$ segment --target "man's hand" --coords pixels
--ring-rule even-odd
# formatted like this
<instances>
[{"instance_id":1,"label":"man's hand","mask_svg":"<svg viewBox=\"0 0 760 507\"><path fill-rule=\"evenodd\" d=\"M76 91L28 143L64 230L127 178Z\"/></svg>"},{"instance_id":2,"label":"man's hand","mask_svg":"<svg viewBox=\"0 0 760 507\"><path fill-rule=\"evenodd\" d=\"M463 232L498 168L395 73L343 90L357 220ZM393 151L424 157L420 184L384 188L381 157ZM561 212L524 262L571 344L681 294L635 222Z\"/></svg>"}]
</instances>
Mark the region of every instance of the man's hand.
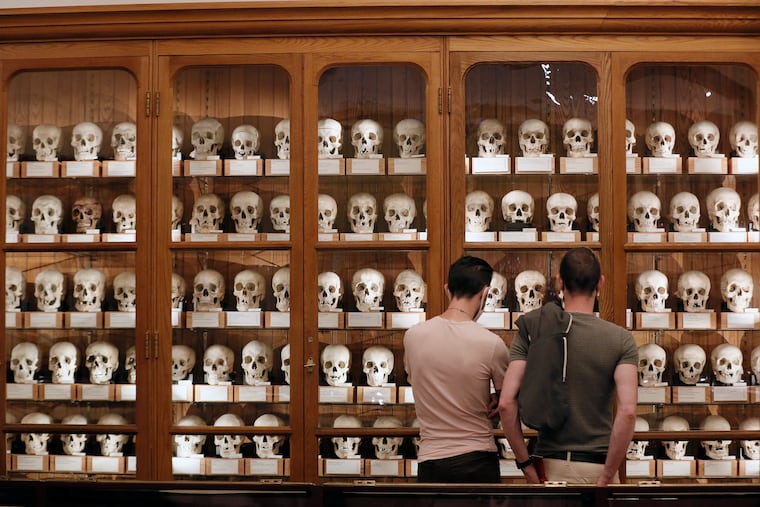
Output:
<instances>
[{"instance_id":1,"label":"man's hand","mask_svg":"<svg viewBox=\"0 0 760 507\"><path fill-rule=\"evenodd\" d=\"M488 405L488 418L494 423L498 422L499 415L498 408L500 392L497 391L496 393L490 394L490 397Z\"/></svg>"}]
</instances>

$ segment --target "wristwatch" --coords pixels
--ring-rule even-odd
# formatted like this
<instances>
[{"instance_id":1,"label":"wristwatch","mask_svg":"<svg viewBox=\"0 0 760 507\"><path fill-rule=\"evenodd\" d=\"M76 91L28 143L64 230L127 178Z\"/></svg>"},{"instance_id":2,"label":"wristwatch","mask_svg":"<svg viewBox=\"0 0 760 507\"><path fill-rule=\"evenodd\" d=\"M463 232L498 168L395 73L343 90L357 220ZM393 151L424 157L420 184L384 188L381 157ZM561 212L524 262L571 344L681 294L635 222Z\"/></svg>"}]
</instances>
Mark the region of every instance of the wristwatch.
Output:
<instances>
[{"instance_id":1,"label":"wristwatch","mask_svg":"<svg viewBox=\"0 0 760 507\"><path fill-rule=\"evenodd\" d=\"M533 464L533 457L531 456L526 460L521 462L516 460L516 466L519 470L523 470L529 466Z\"/></svg>"}]
</instances>

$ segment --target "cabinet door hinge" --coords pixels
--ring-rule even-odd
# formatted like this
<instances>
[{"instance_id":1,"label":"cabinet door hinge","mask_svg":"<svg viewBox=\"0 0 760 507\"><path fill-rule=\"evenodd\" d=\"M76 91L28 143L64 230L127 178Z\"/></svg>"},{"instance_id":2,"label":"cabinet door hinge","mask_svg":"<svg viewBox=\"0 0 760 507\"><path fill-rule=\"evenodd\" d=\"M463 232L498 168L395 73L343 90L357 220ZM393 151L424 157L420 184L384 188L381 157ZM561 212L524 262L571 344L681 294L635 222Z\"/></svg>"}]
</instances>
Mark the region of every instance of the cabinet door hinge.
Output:
<instances>
[{"instance_id":1,"label":"cabinet door hinge","mask_svg":"<svg viewBox=\"0 0 760 507\"><path fill-rule=\"evenodd\" d=\"M447 101L447 106L448 114L451 114L452 110L452 96L453 92L451 87L448 88Z\"/></svg>"},{"instance_id":2,"label":"cabinet door hinge","mask_svg":"<svg viewBox=\"0 0 760 507\"><path fill-rule=\"evenodd\" d=\"M158 359L159 353L159 333L154 331L153 336L153 355L154 359Z\"/></svg>"},{"instance_id":3,"label":"cabinet door hinge","mask_svg":"<svg viewBox=\"0 0 760 507\"><path fill-rule=\"evenodd\" d=\"M149 92L145 92L145 115L148 119L151 115L151 93Z\"/></svg>"},{"instance_id":4,"label":"cabinet door hinge","mask_svg":"<svg viewBox=\"0 0 760 507\"><path fill-rule=\"evenodd\" d=\"M160 92L155 92L155 98L153 108L154 115L157 119L158 118L160 114Z\"/></svg>"},{"instance_id":5,"label":"cabinet door hinge","mask_svg":"<svg viewBox=\"0 0 760 507\"><path fill-rule=\"evenodd\" d=\"M443 93L441 88L439 88L438 91L438 113L441 114L443 113Z\"/></svg>"},{"instance_id":6,"label":"cabinet door hinge","mask_svg":"<svg viewBox=\"0 0 760 507\"><path fill-rule=\"evenodd\" d=\"M151 343L151 335L150 331L146 331L145 333L144 346L145 350L144 351L144 356L146 360L150 359Z\"/></svg>"}]
</instances>

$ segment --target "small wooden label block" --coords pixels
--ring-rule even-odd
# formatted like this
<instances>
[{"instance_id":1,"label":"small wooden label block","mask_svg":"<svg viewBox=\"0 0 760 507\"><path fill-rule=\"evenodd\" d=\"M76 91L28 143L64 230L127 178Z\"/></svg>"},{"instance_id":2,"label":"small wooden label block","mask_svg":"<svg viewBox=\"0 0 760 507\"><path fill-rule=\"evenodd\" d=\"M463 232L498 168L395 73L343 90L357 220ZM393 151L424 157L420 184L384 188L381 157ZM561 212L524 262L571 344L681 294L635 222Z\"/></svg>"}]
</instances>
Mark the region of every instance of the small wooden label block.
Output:
<instances>
[{"instance_id":1,"label":"small wooden label block","mask_svg":"<svg viewBox=\"0 0 760 507\"><path fill-rule=\"evenodd\" d=\"M77 399L83 401L115 401L115 385L107 384L76 384L77 392Z\"/></svg>"},{"instance_id":2,"label":"small wooden label block","mask_svg":"<svg viewBox=\"0 0 760 507\"><path fill-rule=\"evenodd\" d=\"M712 402L718 403L725 402L736 402L747 403L749 400L749 392L747 386L712 386Z\"/></svg>"},{"instance_id":3,"label":"small wooden label block","mask_svg":"<svg viewBox=\"0 0 760 507\"><path fill-rule=\"evenodd\" d=\"M108 243L134 243L136 240L136 232L125 232L123 233L104 233L100 236L102 241Z\"/></svg>"},{"instance_id":4,"label":"small wooden label block","mask_svg":"<svg viewBox=\"0 0 760 507\"><path fill-rule=\"evenodd\" d=\"M717 460L697 460L698 476L701 477L711 477L715 478L720 477L726 478L735 477L738 472L738 467L737 460L732 458L733 459Z\"/></svg>"},{"instance_id":5,"label":"small wooden label block","mask_svg":"<svg viewBox=\"0 0 760 507\"><path fill-rule=\"evenodd\" d=\"M332 232L318 232L318 241L323 242L331 242L340 240L340 236L339 232L335 229L333 229Z\"/></svg>"},{"instance_id":6,"label":"small wooden label block","mask_svg":"<svg viewBox=\"0 0 760 507\"><path fill-rule=\"evenodd\" d=\"M173 328L180 328L184 327L185 318L185 314L181 309L177 308L178 309L172 308L171 311L171 324Z\"/></svg>"},{"instance_id":7,"label":"small wooden label block","mask_svg":"<svg viewBox=\"0 0 760 507\"><path fill-rule=\"evenodd\" d=\"M354 403L354 398L355 388L349 384L345 386L319 386L319 403Z\"/></svg>"},{"instance_id":8,"label":"small wooden label block","mask_svg":"<svg viewBox=\"0 0 760 507\"><path fill-rule=\"evenodd\" d=\"M657 460L657 476L665 478L675 478L696 477L696 461L692 459L688 460Z\"/></svg>"},{"instance_id":9,"label":"small wooden label block","mask_svg":"<svg viewBox=\"0 0 760 507\"><path fill-rule=\"evenodd\" d=\"M265 172L267 176L290 176L290 159L266 159L266 165Z\"/></svg>"},{"instance_id":10,"label":"small wooden label block","mask_svg":"<svg viewBox=\"0 0 760 507\"><path fill-rule=\"evenodd\" d=\"M252 242L260 240L260 233L222 233L220 241L235 242Z\"/></svg>"},{"instance_id":11,"label":"small wooden label block","mask_svg":"<svg viewBox=\"0 0 760 507\"><path fill-rule=\"evenodd\" d=\"M369 158L365 159L353 158L346 159L346 174L351 175L385 175L385 159L381 158Z\"/></svg>"},{"instance_id":12,"label":"small wooden label block","mask_svg":"<svg viewBox=\"0 0 760 507\"><path fill-rule=\"evenodd\" d=\"M14 471L40 472L49 470L49 455L17 455L12 455L11 469Z\"/></svg>"},{"instance_id":13,"label":"small wooden label block","mask_svg":"<svg viewBox=\"0 0 760 507\"><path fill-rule=\"evenodd\" d=\"M676 320L674 312L637 312L635 315L635 325L636 329L675 329Z\"/></svg>"},{"instance_id":14,"label":"small wooden label block","mask_svg":"<svg viewBox=\"0 0 760 507\"><path fill-rule=\"evenodd\" d=\"M697 313L687 312L676 312L677 328L680 329L694 330L709 329L717 329L717 314L714 312L701 312Z\"/></svg>"},{"instance_id":15,"label":"small wooden label block","mask_svg":"<svg viewBox=\"0 0 760 507\"><path fill-rule=\"evenodd\" d=\"M263 173L263 167L264 163L261 158L257 158L253 159L242 160L232 159L224 160L224 169L223 171L225 176L261 176Z\"/></svg>"},{"instance_id":16,"label":"small wooden label block","mask_svg":"<svg viewBox=\"0 0 760 507\"><path fill-rule=\"evenodd\" d=\"M180 381L176 384L172 384L172 401L177 402L194 402L194 389L192 383L188 381Z\"/></svg>"},{"instance_id":17,"label":"small wooden label block","mask_svg":"<svg viewBox=\"0 0 760 507\"><path fill-rule=\"evenodd\" d=\"M334 312L318 312L318 329L343 329L345 326L345 316L343 312L338 311Z\"/></svg>"},{"instance_id":18,"label":"small wooden label block","mask_svg":"<svg viewBox=\"0 0 760 507\"><path fill-rule=\"evenodd\" d=\"M322 476L360 476L364 475L364 469L363 465L364 461L360 458L352 459L328 459L320 458L320 471Z\"/></svg>"},{"instance_id":19,"label":"small wooden label block","mask_svg":"<svg viewBox=\"0 0 760 507\"><path fill-rule=\"evenodd\" d=\"M51 243L57 243L61 242L61 234L20 234L21 242L30 244Z\"/></svg>"},{"instance_id":20,"label":"small wooden label block","mask_svg":"<svg viewBox=\"0 0 760 507\"><path fill-rule=\"evenodd\" d=\"M220 231L201 233L192 232L184 234L184 240L187 242L219 242L227 239L221 230Z\"/></svg>"},{"instance_id":21,"label":"small wooden label block","mask_svg":"<svg viewBox=\"0 0 760 507\"><path fill-rule=\"evenodd\" d=\"M426 157L422 156L423 157L401 158L388 158L388 175L422 175L426 174Z\"/></svg>"},{"instance_id":22,"label":"small wooden label block","mask_svg":"<svg viewBox=\"0 0 760 507\"><path fill-rule=\"evenodd\" d=\"M253 310L255 311L237 312L224 312L224 318L221 326L200 326L203 327L225 327L241 327L260 328L263 324L263 312L259 310ZM220 312L204 312L207 313L222 313ZM188 322L188 327L191 327L189 321Z\"/></svg>"},{"instance_id":23,"label":"small wooden label block","mask_svg":"<svg viewBox=\"0 0 760 507\"><path fill-rule=\"evenodd\" d=\"M204 312L186 312L186 324L189 329L197 328L221 328L225 327L225 312L219 311L208 311ZM260 320L260 312L251 312L259 315L259 322ZM236 313L249 313L247 312L233 312Z\"/></svg>"},{"instance_id":24,"label":"small wooden label block","mask_svg":"<svg viewBox=\"0 0 760 507\"><path fill-rule=\"evenodd\" d=\"M37 392L38 394L37 384L28 384L8 383L6 386L6 399L9 400L30 400L29 401L37 399Z\"/></svg>"},{"instance_id":25,"label":"small wooden label block","mask_svg":"<svg viewBox=\"0 0 760 507\"><path fill-rule=\"evenodd\" d=\"M510 174L511 170L510 163L510 159L509 155L499 155L492 157L475 157L471 159L471 174Z\"/></svg>"},{"instance_id":26,"label":"small wooden label block","mask_svg":"<svg viewBox=\"0 0 760 507\"><path fill-rule=\"evenodd\" d=\"M21 174L21 162L15 161L6 161L6 178L10 179L11 178L19 178Z\"/></svg>"},{"instance_id":27,"label":"small wooden label block","mask_svg":"<svg viewBox=\"0 0 760 507\"><path fill-rule=\"evenodd\" d=\"M172 457L172 471L174 475L205 475L205 464L206 460L202 457Z\"/></svg>"},{"instance_id":28,"label":"small wooden label block","mask_svg":"<svg viewBox=\"0 0 760 507\"><path fill-rule=\"evenodd\" d=\"M682 159L678 156L674 156L672 157L644 157L643 160L642 170L643 174L682 174Z\"/></svg>"},{"instance_id":29,"label":"small wooden label block","mask_svg":"<svg viewBox=\"0 0 760 507\"><path fill-rule=\"evenodd\" d=\"M747 243L747 232L742 230L738 230L736 231L725 232L711 231L708 232L708 241L714 243Z\"/></svg>"},{"instance_id":30,"label":"small wooden label block","mask_svg":"<svg viewBox=\"0 0 760 507\"><path fill-rule=\"evenodd\" d=\"M194 386L194 398L195 402L232 402L234 399L233 385L214 385L198 384Z\"/></svg>"},{"instance_id":31,"label":"small wooden label block","mask_svg":"<svg viewBox=\"0 0 760 507\"><path fill-rule=\"evenodd\" d=\"M289 475L289 459L279 458L249 458L244 460L245 462L245 476L285 476Z\"/></svg>"},{"instance_id":32,"label":"small wooden label block","mask_svg":"<svg viewBox=\"0 0 760 507\"><path fill-rule=\"evenodd\" d=\"M403 459L387 459L383 460L375 459L367 459L365 463L365 475L369 476L386 477L403 477L405 472L405 464Z\"/></svg>"},{"instance_id":33,"label":"small wooden label block","mask_svg":"<svg viewBox=\"0 0 760 507\"><path fill-rule=\"evenodd\" d=\"M656 476L656 461L652 459L644 459L640 460L626 460L626 476L636 478L648 478Z\"/></svg>"},{"instance_id":34,"label":"small wooden label block","mask_svg":"<svg viewBox=\"0 0 760 507\"><path fill-rule=\"evenodd\" d=\"M638 404L662 404L669 403L671 391L668 386L660 386L646 387L638 386Z\"/></svg>"},{"instance_id":35,"label":"small wooden label block","mask_svg":"<svg viewBox=\"0 0 760 507\"><path fill-rule=\"evenodd\" d=\"M68 328L82 328L86 329L101 328L103 327L103 312L66 312L64 315L64 326Z\"/></svg>"},{"instance_id":36,"label":"small wooden label block","mask_svg":"<svg viewBox=\"0 0 760 507\"><path fill-rule=\"evenodd\" d=\"M667 234L663 229L662 231L652 232L628 232L628 242L633 243L665 243L667 239Z\"/></svg>"},{"instance_id":37,"label":"small wooden label block","mask_svg":"<svg viewBox=\"0 0 760 507\"><path fill-rule=\"evenodd\" d=\"M245 460L242 458L206 458L206 463L205 467L206 475L241 476L245 475Z\"/></svg>"},{"instance_id":38,"label":"small wooden label block","mask_svg":"<svg viewBox=\"0 0 760 507\"><path fill-rule=\"evenodd\" d=\"M418 312L388 312L386 315L387 328L392 329L408 329L415 325L425 321L426 319L426 315L424 311Z\"/></svg>"},{"instance_id":39,"label":"small wooden label block","mask_svg":"<svg viewBox=\"0 0 760 507\"><path fill-rule=\"evenodd\" d=\"M376 311L377 312L346 312L346 328L384 328L384 313Z\"/></svg>"},{"instance_id":40,"label":"small wooden label block","mask_svg":"<svg viewBox=\"0 0 760 507\"><path fill-rule=\"evenodd\" d=\"M750 158L740 158L731 158L729 166L731 174L758 174L758 157Z\"/></svg>"},{"instance_id":41,"label":"small wooden label block","mask_svg":"<svg viewBox=\"0 0 760 507\"><path fill-rule=\"evenodd\" d=\"M703 158L693 157L689 157L687 161L688 173L691 174L728 174L728 161L725 157L722 156L718 157Z\"/></svg>"},{"instance_id":42,"label":"small wooden label block","mask_svg":"<svg viewBox=\"0 0 760 507\"><path fill-rule=\"evenodd\" d=\"M222 176L223 172L223 164L222 160L186 160L184 163L184 176L194 176L198 177L207 176Z\"/></svg>"},{"instance_id":43,"label":"small wooden label block","mask_svg":"<svg viewBox=\"0 0 760 507\"><path fill-rule=\"evenodd\" d=\"M269 232L262 234L264 241L280 241L285 242L290 241L290 233L284 232Z\"/></svg>"},{"instance_id":44,"label":"small wooden label block","mask_svg":"<svg viewBox=\"0 0 760 507\"><path fill-rule=\"evenodd\" d=\"M64 161L61 165L61 177L101 177L101 163L98 161L92 160L90 161Z\"/></svg>"},{"instance_id":45,"label":"small wooden label block","mask_svg":"<svg viewBox=\"0 0 760 507\"><path fill-rule=\"evenodd\" d=\"M700 229L692 232L668 232L667 238L669 242L678 243L704 243L708 241L707 233L704 229Z\"/></svg>"},{"instance_id":46,"label":"small wooden label block","mask_svg":"<svg viewBox=\"0 0 760 507\"><path fill-rule=\"evenodd\" d=\"M273 390L271 385L260 385L256 386L242 385L235 385L233 391L233 401L237 403L240 402L270 402L273 398Z\"/></svg>"},{"instance_id":47,"label":"small wooden label block","mask_svg":"<svg viewBox=\"0 0 760 507\"><path fill-rule=\"evenodd\" d=\"M19 233L14 231L11 231L6 233L6 240L5 238L6 243L20 243L23 239Z\"/></svg>"},{"instance_id":48,"label":"small wooden label block","mask_svg":"<svg viewBox=\"0 0 760 507\"><path fill-rule=\"evenodd\" d=\"M418 459L409 459L405 461L405 475L408 477L418 477ZM513 460L511 461L514 466L516 470L516 465ZM520 470L520 477L524 476Z\"/></svg>"},{"instance_id":49,"label":"small wooden label block","mask_svg":"<svg viewBox=\"0 0 760 507\"><path fill-rule=\"evenodd\" d=\"M520 231L500 231L498 237L498 241L501 242L528 243L533 243L538 241L538 232L536 228L526 228Z\"/></svg>"},{"instance_id":50,"label":"small wooden label block","mask_svg":"<svg viewBox=\"0 0 760 507\"><path fill-rule=\"evenodd\" d=\"M750 402L753 403L760 403L760 386L751 386L749 387L748 387L750 398Z\"/></svg>"},{"instance_id":51,"label":"small wooden label block","mask_svg":"<svg viewBox=\"0 0 760 507\"><path fill-rule=\"evenodd\" d=\"M755 478L760 477L760 460L738 460L738 475L741 477L753 477Z\"/></svg>"},{"instance_id":52,"label":"small wooden label block","mask_svg":"<svg viewBox=\"0 0 760 507\"><path fill-rule=\"evenodd\" d=\"M133 329L136 325L136 312L104 312L104 327L107 329Z\"/></svg>"},{"instance_id":53,"label":"small wooden label block","mask_svg":"<svg viewBox=\"0 0 760 507\"><path fill-rule=\"evenodd\" d=\"M361 386L357 388L357 399L358 403L373 404L378 404L382 405L396 402L396 388L395 383L391 385L374 387L368 386Z\"/></svg>"},{"instance_id":54,"label":"small wooden label block","mask_svg":"<svg viewBox=\"0 0 760 507\"><path fill-rule=\"evenodd\" d=\"M277 328L286 329L290 328L290 312L271 312L267 311L269 312L264 312L265 320L265 327L270 329Z\"/></svg>"},{"instance_id":55,"label":"small wooden label block","mask_svg":"<svg viewBox=\"0 0 760 507\"><path fill-rule=\"evenodd\" d=\"M179 159L174 159L173 157L172 162L172 176L175 177L182 176L183 164L183 162Z\"/></svg>"},{"instance_id":56,"label":"small wooden label block","mask_svg":"<svg viewBox=\"0 0 760 507\"><path fill-rule=\"evenodd\" d=\"M67 243L99 243L101 240L101 236L99 232L93 233L84 233L66 234L62 234L61 237L62 242Z\"/></svg>"},{"instance_id":57,"label":"small wooden label block","mask_svg":"<svg viewBox=\"0 0 760 507\"><path fill-rule=\"evenodd\" d=\"M641 174L642 168L641 158L636 155L628 155L626 158L626 174Z\"/></svg>"},{"instance_id":58,"label":"small wooden label block","mask_svg":"<svg viewBox=\"0 0 760 507\"><path fill-rule=\"evenodd\" d=\"M290 401L290 385L278 385L273 387L273 401L276 403L286 403Z\"/></svg>"},{"instance_id":59,"label":"small wooden label block","mask_svg":"<svg viewBox=\"0 0 760 507\"><path fill-rule=\"evenodd\" d=\"M482 312L477 322L481 325L489 329L511 329L511 324L510 315L507 309L500 309L493 312Z\"/></svg>"},{"instance_id":60,"label":"small wooden label block","mask_svg":"<svg viewBox=\"0 0 760 507\"><path fill-rule=\"evenodd\" d=\"M24 327L32 329L59 329L63 327L64 319L63 313L57 312L24 312Z\"/></svg>"},{"instance_id":61,"label":"small wooden label block","mask_svg":"<svg viewBox=\"0 0 760 507\"><path fill-rule=\"evenodd\" d=\"M416 231L412 230L407 231L394 233L388 232L384 232L378 233L378 239L381 241L414 241L418 239L418 235Z\"/></svg>"},{"instance_id":62,"label":"small wooden label block","mask_svg":"<svg viewBox=\"0 0 760 507\"><path fill-rule=\"evenodd\" d=\"M331 176L346 175L345 160L341 158L337 159L320 158L318 161L318 175Z\"/></svg>"},{"instance_id":63,"label":"small wooden label block","mask_svg":"<svg viewBox=\"0 0 760 507\"><path fill-rule=\"evenodd\" d=\"M136 401L136 384L119 384L115 386L115 401L120 402L131 402Z\"/></svg>"},{"instance_id":64,"label":"small wooden label block","mask_svg":"<svg viewBox=\"0 0 760 507\"><path fill-rule=\"evenodd\" d=\"M6 329L24 328L24 314L20 312L5 311L5 325Z\"/></svg>"},{"instance_id":65,"label":"small wooden label block","mask_svg":"<svg viewBox=\"0 0 760 507\"><path fill-rule=\"evenodd\" d=\"M546 231L541 233L542 241L547 242L568 242L566 243L580 242L581 238L581 231L558 232L550 231Z\"/></svg>"},{"instance_id":66,"label":"small wooden label block","mask_svg":"<svg viewBox=\"0 0 760 507\"><path fill-rule=\"evenodd\" d=\"M540 174L549 174L554 173L555 164L553 155L549 154L536 157L515 157L515 174L531 174L535 173Z\"/></svg>"},{"instance_id":67,"label":"small wooden label block","mask_svg":"<svg viewBox=\"0 0 760 507\"><path fill-rule=\"evenodd\" d=\"M86 456L82 455L50 455L49 460L50 472L69 473L74 473L85 472L87 469L87 463Z\"/></svg>"},{"instance_id":68,"label":"small wooden label block","mask_svg":"<svg viewBox=\"0 0 760 507\"><path fill-rule=\"evenodd\" d=\"M588 156L579 158L569 157L560 157L560 174L598 174L598 158L595 156Z\"/></svg>"},{"instance_id":69,"label":"small wooden label block","mask_svg":"<svg viewBox=\"0 0 760 507\"><path fill-rule=\"evenodd\" d=\"M692 404L704 404L709 402L710 398L710 386L672 386L672 397L673 403Z\"/></svg>"},{"instance_id":70,"label":"small wooden label block","mask_svg":"<svg viewBox=\"0 0 760 507\"><path fill-rule=\"evenodd\" d=\"M348 242L367 241L377 241L378 238L376 233L340 233L340 240Z\"/></svg>"},{"instance_id":71,"label":"small wooden label block","mask_svg":"<svg viewBox=\"0 0 760 507\"><path fill-rule=\"evenodd\" d=\"M47 401L70 401L78 399L78 387L74 384L39 384L39 393L40 399Z\"/></svg>"},{"instance_id":72,"label":"small wooden label block","mask_svg":"<svg viewBox=\"0 0 760 507\"><path fill-rule=\"evenodd\" d=\"M497 234L496 232L489 231L479 232L465 231L465 242L496 242Z\"/></svg>"},{"instance_id":73,"label":"small wooden label block","mask_svg":"<svg viewBox=\"0 0 760 507\"><path fill-rule=\"evenodd\" d=\"M403 404L414 404L414 399L413 390L411 386L399 386L398 389L398 403Z\"/></svg>"},{"instance_id":74,"label":"small wooden label block","mask_svg":"<svg viewBox=\"0 0 760 507\"><path fill-rule=\"evenodd\" d=\"M22 162L21 169L21 178L56 178L60 177L60 162L54 161L46 162L48 161L32 161L28 162Z\"/></svg>"},{"instance_id":75,"label":"small wooden label block","mask_svg":"<svg viewBox=\"0 0 760 507\"><path fill-rule=\"evenodd\" d=\"M756 329L760 323L760 312L754 311L749 312L721 312L720 317L720 325L721 329Z\"/></svg>"},{"instance_id":76,"label":"small wooden label block","mask_svg":"<svg viewBox=\"0 0 760 507\"><path fill-rule=\"evenodd\" d=\"M103 161L102 166L102 177L132 177L136 176L136 160L119 161L109 160L107 161Z\"/></svg>"}]
</instances>

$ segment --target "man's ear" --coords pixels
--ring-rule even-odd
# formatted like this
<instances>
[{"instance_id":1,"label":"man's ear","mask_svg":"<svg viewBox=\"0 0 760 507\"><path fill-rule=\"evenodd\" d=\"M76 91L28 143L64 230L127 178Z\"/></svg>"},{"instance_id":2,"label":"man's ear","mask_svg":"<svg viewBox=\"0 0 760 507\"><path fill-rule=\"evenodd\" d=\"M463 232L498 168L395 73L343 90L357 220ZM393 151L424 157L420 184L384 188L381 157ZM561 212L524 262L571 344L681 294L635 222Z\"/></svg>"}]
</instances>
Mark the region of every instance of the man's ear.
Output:
<instances>
[{"instance_id":1,"label":"man's ear","mask_svg":"<svg viewBox=\"0 0 760 507\"><path fill-rule=\"evenodd\" d=\"M444 284L444 288L447 295L448 300L450 301L452 298L451 292L450 292L448 288L448 284Z\"/></svg>"},{"instance_id":2,"label":"man's ear","mask_svg":"<svg viewBox=\"0 0 760 507\"><path fill-rule=\"evenodd\" d=\"M558 293L564 289L564 284L559 274L555 274L555 285Z\"/></svg>"},{"instance_id":3,"label":"man's ear","mask_svg":"<svg viewBox=\"0 0 760 507\"><path fill-rule=\"evenodd\" d=\"M596 288L597 292L597 293L601 292L601 288L602 288L605 282L605 278L603 274L599 276L601 277L600 278Z\"/></svg>"}]
</instances>

